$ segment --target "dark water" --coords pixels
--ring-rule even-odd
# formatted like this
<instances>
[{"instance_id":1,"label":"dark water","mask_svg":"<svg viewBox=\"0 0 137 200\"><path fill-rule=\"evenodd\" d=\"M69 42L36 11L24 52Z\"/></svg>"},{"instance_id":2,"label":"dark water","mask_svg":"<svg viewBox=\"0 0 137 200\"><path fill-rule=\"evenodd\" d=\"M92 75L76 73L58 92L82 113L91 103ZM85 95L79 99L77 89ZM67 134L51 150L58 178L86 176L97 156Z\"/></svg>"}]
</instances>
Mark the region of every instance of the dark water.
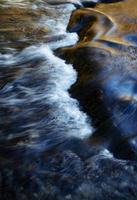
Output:
<instances>
[{"instance_id":1,"label":"dark water","mask_svg":"<svg viewBox=\"0 0 137 200\"><path fill-rule=\"evenodd\" d=\"M137 199L137 102L137 84L137 53L137 2L133 0L118 1L106 0L99 1L53 0L11 0L0 0L0 200L8 200L66 200L110 200L117 199L122 200Z\"/></svg>"}]
</instances>

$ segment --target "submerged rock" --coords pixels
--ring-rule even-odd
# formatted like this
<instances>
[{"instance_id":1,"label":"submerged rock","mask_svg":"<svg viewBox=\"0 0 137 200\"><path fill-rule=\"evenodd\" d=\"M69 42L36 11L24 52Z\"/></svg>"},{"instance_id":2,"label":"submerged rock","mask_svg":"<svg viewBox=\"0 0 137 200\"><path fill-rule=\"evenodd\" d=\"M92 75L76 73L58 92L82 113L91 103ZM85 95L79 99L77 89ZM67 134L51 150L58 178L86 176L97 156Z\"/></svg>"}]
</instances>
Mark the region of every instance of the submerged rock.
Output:
<instances>
[{"instance_id":1,"label":"submerged rock","mask_svg":"<svg viewBox=\"0 0 137 200\"><path fill-rule=\"evenodd\" d=\"M43 9L35 10L31 8L17 7L12 6L5 8L0 8L1 21L1 25L0 29L1 35L0 40L3 41L7 40L8 41L12 41L29 39L33 40L33 39L37 41L39 39L45 36L46 33L50 33L48 32L50 31L47 26L47 28L37 23L43 13L49 15L49 11L45 9L46 10ZM8 12L8 16L7 14Z\"/></svg>"},{"instance_id":2,"label":"submerged rock","mask_svg":"<svg viewBox=\"0 0 137 200\"><path fill-rule=\"evenodd\" d=\"M6 47L7 49L7 46L11 47L16 48L18 47L22 49L27 46L38 43L42 42L46 43L58 41L62 39L62 37L66 37L66 32L65 30L71 13L75 8L74 6L68 3L66 4L52 5L48 5L47 2L43 1L36 1L32 2L28 1L30 2L13 2L15 3L10 2L6 2L1 5L0 3L0 14L1 20L0 33L0 37L1 47L5 48Z\"/></svg>"},{"instance_id":3,"label":"submerged rock","mask_svg":"<svg viewBox=\"0 0 137 200\"><path fill-rule=\"evenodd\" d=\"M58 152L56 148L54 154L44 154L38 157L32 158L27 161L27 158L25 164L23 161L19 161L15 164L8 162L9 168L3 171L1 178L2 188L3 192L1 195L1 199L13 199L15 200L19 198L22 200L29 198L32 199L57 199L61 200L65 199L78 200L76 199L85 200L89 199L94 200L98 199L103 200L116 200L114 199L126 200L130 199L135 200L137 195L137 188L136 186L137 182L136 178L137 174L137 164L127 161L121 161L113 158L105 153L105 151L84 161L82 160L74 153L70 151Z\"/></svg>"},{"instance_id":4,"label":"submerged rock","mask_svg":"<svg viewBox=\"0 0 137 200\"><path fill-rule=\"evenodd\" d=\"M34 0L30 1L16 0L14 1L1 1L0 5L1 25L1 33L0 74L0 154L0 199L5 200L108 200L137 200L137 195L137 116L136 89L137 73L136 20L136 2L132 0L122 1L101 1L49 0ZM77 32L80 40L74 46L75 38L72 44L73 36L66 32L67 23L73 10L67 31ZM79 8L82 6L90 6L95 8ZM53 49L56 54L64 59L63 60L53 54ZM76 7L81 9L73 11ZM59 49L56 47L65 47ZM18 48L24 49L19 51Z\"/></svg>"}]
</instances>

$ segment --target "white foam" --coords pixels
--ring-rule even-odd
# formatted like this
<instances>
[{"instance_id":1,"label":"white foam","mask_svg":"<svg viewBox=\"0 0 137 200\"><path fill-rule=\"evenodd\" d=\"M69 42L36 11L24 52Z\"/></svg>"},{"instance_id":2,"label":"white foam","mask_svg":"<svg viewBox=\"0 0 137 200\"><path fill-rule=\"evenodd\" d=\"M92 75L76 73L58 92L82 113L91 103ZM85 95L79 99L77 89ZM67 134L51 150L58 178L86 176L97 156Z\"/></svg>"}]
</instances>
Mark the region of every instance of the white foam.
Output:
<instances>
[{"instance_id":1,"label":"white foam","mask_svg":"<svg viewBox=\"0 0 137 200\"><path fill-rule=\"evenodd\" d=\"M20 141L18 145L26 145L36 149L44 150L48 146L60 143L66 139L66 137L76 137L82 139L89 137L94 130L88 117L85 113L80 110L78 101L70 97L68 90L75 82L77 78L77 74L72 65L64 63L65 61L55 56L52 50L57 48L75 44L78 39L77 35L74 33L66 33L66 28L71 12L75 7L70 4L65 11L63 6L60 17L51 19L51 16L46 16L46 21L44 16L39 22L53 30L50 36L55 35L65 35L65 38L59 41L46 43L49 45L41 44L25 48L22 52L18 53L16 52L11 54L9 53L4 55L0 53L0 63L1 67L11 68L15 66L22 69L20 74L12 81L5 85L1 91L1 96L0 101L1 105L14 111L9 114L9 121L14 125L19 123L16 128L15 132L9 134L5 137L10 140L14 137L18 137L26 135L29 135L29 140L24 142ZM39 111L39 117L36 121L33 119L33 115L37 115ZM46 109L41 115L41 108ZM39 64L34 65L36 59ZM59 6L59 14L61 11L61 6ZM16 110L20 110L20 112L16 112ZM45 139L42 141L41 137ZM44 112L45 116L42 116Z\"/></svg>"},{"instance_id":2,"label":"white foam","mask_svg":"<svg viewBox=\"0 0 137 200\"><path fill-rule=\"evenodd\" d=\"M49 47L43 45L38 49L40 50L36 49L41 55L45 55L46 63L41 68L42 72L46 74L48 73L49 77L48 82L48 86L44 95L43 98L46 98L46 101L51 105L56 108L54 111L53 115L56 120L58 126L64 124L62 123L67 124L69 132L69 136L72 135L79 138L85 138L90 136L93 130L93 129L90 125L89 120L85 113L79 110L78 102L75 99L71 98L67 90L71 87L71 86L76 80L77 76L76 72L71 65L66 64L63 60L55 56L52 52ZM47 65L48 62L48 67Z\"/></svg>"},{"instance_id":3,"label":"white foam","mask_svg":"<svg viewBox=\"0 0 137 200\"><path fill-rule=\"evenodd\" d=\"M99 155L100 155L107 158L113 158L113 154L107 149L105 149L101 151Z\"/></svg>"},{"instance_id":4,"label":"white foam","mask_svg":"<svg viewBox=\"0 0 137 200\"><path fill-rule=\"evenodd\" d=\"M85 113L80 110L79 106L78 101L70 97L68 90L75 82L77 78L77 74L72 65L64 63L65 61L55 56L50 48L46 45L42 45L38 46L32 46L25 49L18 55L13 57L15 62L21 62L25 59L31 60L40 58L42 61L39 66L30 69L21 75L17 77L16 81L19 92L25 94L21 99L14 91L14 83L9 84L3 88L4 93L12 93L9 95L7 95L0 99L0 103L1 103L7 107L12 106L24 105L24 109L19 115L20 116L24 114L30 116L31 112L35 114L33 115L37 115L36 108L39 113L39 108L35 107L35 102L40 102L40 104L45 105L45 109L50 106L50 111L47 111L49 115L42 117L39 121L34 123L33 121L28 124L23 124L22 127L30 129L32 134L32 130L36 130L34 132L38 137L40 131L44 132L46 128L51 129L48 133L54 135L55 142L56 141L55 137L60 138L72 137L73 136L82 139L86 138L90 136L94 130L89 119ZM29 109L26 109L25 107L29 102ZM15 121L18 119L18 115L14 117ZM52 140L52 137L48 137ZM39 143L35 143L36 146ZM30 106L33 104L33 107ZM28 144L31 145L31 143Z\"/></svg>"},{"instance_id":5,"label":"white foam","mask_svg":"<svg viewBox=\"0 0 137 200\"><path fill-rule=\"evenodd\" d=\"M69 44L70 45L74 45L78 40L78 35L75 33L67 33L63 34L65 35L64 39L54 42L48 43L49 47L52 49L57 49L58 48L67 46Z\"/></svg>"}]
</instances>

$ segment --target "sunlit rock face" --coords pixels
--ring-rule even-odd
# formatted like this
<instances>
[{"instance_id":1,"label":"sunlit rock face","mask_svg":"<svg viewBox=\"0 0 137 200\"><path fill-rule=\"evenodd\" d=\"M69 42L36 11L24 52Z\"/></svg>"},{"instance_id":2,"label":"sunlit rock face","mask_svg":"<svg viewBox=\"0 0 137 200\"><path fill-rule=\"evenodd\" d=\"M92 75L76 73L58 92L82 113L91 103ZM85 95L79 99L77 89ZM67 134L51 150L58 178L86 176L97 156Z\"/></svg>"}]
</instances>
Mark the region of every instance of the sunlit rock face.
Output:
<instances>
[{"instance_id":1,"label":"sunlit rock face","mask_svg":"<svg viewBox=\"0 0 137 200\"><path fill-rule=\"evenodd\" d=\"M137 97L136 93L137 49L136 45L137 41L136 33L137 1L129 0L37 0L0 0L0 7L0 113L0 200L107 200L137 200L137 194Z\"/></svg>"},{"instance_id":2,"label":"sunlit rock face","mask_svg":"<svg viewBox=\"0 0 137 200\"><path fill-rule=\"evenodd\" d=\"M76 32L81 35L83 36L82 41L84 39L90 41L93 39L97 39L106 40L117 42L121 41L126 43L127 41L124 41L125 37L127 38L135 34L136 34L137 30L136 17L137 19L136 9L132 10L134 9L132 8L137 6L135 1L129 0L131 1L120 2L113 4L112 3L108 4L97 4L95 8L86 8L80 9L73 11L68 27L68 31L72 32ZM121 10L121 12L118 11Z\"/></svg>"}]
</instances>

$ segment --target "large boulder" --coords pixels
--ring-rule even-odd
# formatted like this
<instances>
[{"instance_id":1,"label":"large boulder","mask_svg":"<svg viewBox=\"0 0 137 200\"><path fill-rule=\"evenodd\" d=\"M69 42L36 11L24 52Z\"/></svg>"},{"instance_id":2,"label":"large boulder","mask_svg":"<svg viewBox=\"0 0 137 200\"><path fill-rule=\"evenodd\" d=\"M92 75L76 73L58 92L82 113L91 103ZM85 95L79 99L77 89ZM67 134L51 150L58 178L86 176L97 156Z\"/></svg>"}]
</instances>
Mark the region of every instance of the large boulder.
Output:
<instances>
[{"instance_id":1,"label":"large boulder","mask_svg":"<svg viewBox=\"0 0 137 200\"><path fill-rule=\"evenodd\" d=\"M113 154L119 158L126 159L137 159L136 141L137 131L136 119L137 121L136 102L136 89L137 79L136 75L137 69L137 59L136 57L137 49L132 40L128 39L130 35L135 35L137 25L136 22L136 13L129 13L128 6L131 10L136 3L130 0L123 3L119 2L118 4L101 4L96 6L96 8L86 8L77 10L73 12L68 26L68 31L73 32L77 32L79 36L79 43L73 47L60 49L57 54L67 60L67 62L72 63L78 73L78 77L77 81L70 90L71 95L75 98L78 99L84 111L90 115L93 123L96 128L96 133L91 138L91 142L95 136L95 138L98 142L102 141L102 145L109 147ZM102 31L100 35L96 28L98 26L103 26L99 29ZM104 28L107 32L101 30ZM125 19L121 17L125 15ZM103 23L100 25L100 21ZM126 28L130 26L130 29Z\"/></svg>"}]
</instances>

